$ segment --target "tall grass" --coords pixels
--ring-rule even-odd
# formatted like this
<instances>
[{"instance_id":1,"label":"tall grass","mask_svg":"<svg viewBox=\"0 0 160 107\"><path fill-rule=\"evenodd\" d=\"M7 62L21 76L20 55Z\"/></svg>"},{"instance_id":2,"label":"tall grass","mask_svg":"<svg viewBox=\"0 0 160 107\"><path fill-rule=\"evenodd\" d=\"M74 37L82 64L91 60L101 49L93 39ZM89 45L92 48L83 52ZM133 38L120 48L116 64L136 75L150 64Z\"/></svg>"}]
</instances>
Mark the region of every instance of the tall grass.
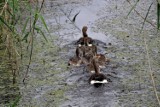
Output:
<instances>
[{"instance_id":1,"label":"tall grass","mask_svg":"<svg viewBox=\"0 0 160 107\"><path fill-rule=\"evenodd\" d=\"M0 44L5 46L5 50L4 56L8 55L8 60L10 67L12 71L13 77L13 83L15 83L16 77L18 73L19 67L19 59L23 60L23 48L27 48L30 54L30 56L26 73L25 74L23 81L24 81L28 73L28 70L31 62L33 50L34 46L33 45L34 39L38 33L42 35L45 40L47 41L47 39L42 28L37 25L37 22L38 20L42 22L43 23L43 27L48 31L48 29L44 19L42 15L41 16L41 12L44 2L44 0L42 0L41 5L39 5L39 1L37 0L1 0L0 3L0 30L3 32L0 32ZM29 45L24 47L23 43L26 43L25 42ZM34 32L37 31L36 33Z\"/></svg>"}]
</instances>

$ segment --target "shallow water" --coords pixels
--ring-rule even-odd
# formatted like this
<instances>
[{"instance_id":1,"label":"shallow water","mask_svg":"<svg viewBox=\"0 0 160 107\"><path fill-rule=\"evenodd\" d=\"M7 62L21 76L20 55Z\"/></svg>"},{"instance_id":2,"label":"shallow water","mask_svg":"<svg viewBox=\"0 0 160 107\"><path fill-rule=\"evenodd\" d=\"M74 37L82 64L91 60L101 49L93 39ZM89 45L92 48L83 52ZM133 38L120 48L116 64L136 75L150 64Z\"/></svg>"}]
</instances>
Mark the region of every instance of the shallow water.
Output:
<instances>
[{"instance_id":1,"label":"shallow water","mask_svg":"<svg viewBox=\"0 0 160 107\"><path fill-rule=\"evenodd\" d=\"M19 83L21 95L22 97L19 102L20 107L34 106L41 107L133 107L137 106L144 107L158 107L158 105L151 82L150 73L148 66L148 59L146 55L146 49L144 43L144 39L146 37L152 70L153 70L158 93L160 91L159 82L160 71L159 69L160 65L159 58L159 48L160 38L158 34L156 34L156 28L155 28L146 22L144 27L144 31L140 34L140 30L143 22L142 18L134 12L132 12L127 19L126 17L131 7L126 0L70 0L62 1L64 0L46 0L45 5L43 9L43 13L50 31L52 38L48 37L51 42L47 43L40 38L37 38L37 42L35 42L35 47L32 64L25 84ZM112 60L107 67L101 71L106 75L110 82L99 88L95 88L87 83L90 76L87 72L84 65L80 67L67 67L67 63L69 58L75 55L75 41L82 36L81 29L84 25L88 26L88 35L97 41L98 53L102 53ZM145 17L146 12L151 2L150 0L143 0L145 1L140 1L136 9ZM154 2L149 15L148 20L155 24L156 16L156 5ZM70 21L79 10L80 12L74 23ZM23 78L23 72L21 72L21 78ZM134 1L130 2L134 5Z\"/></svg>"}]
</instances>

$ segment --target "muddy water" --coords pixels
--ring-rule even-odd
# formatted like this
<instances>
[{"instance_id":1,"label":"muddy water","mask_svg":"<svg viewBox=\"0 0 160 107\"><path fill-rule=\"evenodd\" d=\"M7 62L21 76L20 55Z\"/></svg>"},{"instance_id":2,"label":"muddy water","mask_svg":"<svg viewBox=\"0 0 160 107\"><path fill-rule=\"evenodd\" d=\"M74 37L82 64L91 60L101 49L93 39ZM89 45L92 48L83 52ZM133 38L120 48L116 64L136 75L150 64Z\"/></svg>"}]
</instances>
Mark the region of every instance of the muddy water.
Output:
<instances>
[{"instance_id":1,"label":"muddy water","mask_svg":"<svg viewBox=\"0 0 160 107\"><path fill-rule=\"evenodd\" d=\"M160 53L159 52L160 47L158 46L160 38L156 33L156 29L148 23L145 23L144 30L141 34L139 33L143 22L143 19L133 11L131 13L126 19L126 17L131 7L126 0L100 0L102 1L94 0L46 0L45 5L43 9L43 13L50 31L51 37L47 38L51 41L47 43L42 39L37 37L37 41L35 44L33 59L25 85L20 82L20 89L22 97L19 103L19 107L29 107L27 106L36 107L133 107L137 106L142 107L158 107L158 105L153 89L148 66L148 57L146 56L148 50L151 65L154 74L157 91L160 92L159 81L159 69L160 65L159 58ZM82 36L80 29L86 24L88 27L88 34L95 40L98 47L98 53L102 53L112 60L106 69L102 69L102 71L107 77L110 82L99 88L95 88L87 83L90 75L86 72L85 66L77 67L67 67L67 62L70 57L74 56L75 52L75 41ZM136 8L144 18L148 8L152 1L148 0L144 0L139 2ZM148 17L148 20L155 24L156 16L156 6L155 2L152 6L151 11ZM74 23L71 21L75 14L80 11ZM146 52L146 48L144 40L148 41L147 42L148 49ZM23 77L23 71L22 73L22 79ZM134 4L133 0L131 3Z\"/></svg>"}]
</instances>

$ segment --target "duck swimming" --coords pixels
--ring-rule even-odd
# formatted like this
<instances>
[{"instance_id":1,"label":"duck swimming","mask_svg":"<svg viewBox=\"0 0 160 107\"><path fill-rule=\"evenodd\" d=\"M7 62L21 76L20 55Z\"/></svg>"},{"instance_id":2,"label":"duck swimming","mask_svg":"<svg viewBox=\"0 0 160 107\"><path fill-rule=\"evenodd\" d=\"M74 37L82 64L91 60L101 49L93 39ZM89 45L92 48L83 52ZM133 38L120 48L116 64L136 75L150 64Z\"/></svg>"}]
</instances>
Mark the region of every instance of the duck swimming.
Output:
<instances>
[{"instance_id":1,"label":"duck swimming","mask_svg":"<svg viewBox=\"0 0 160 107\"><path fill-rule=\"evenodd\" d=\"M95 73L91 75L91 77L89 79L89 83L93 85L97 88L101 86L102 86L102 84L108 83L107 79L105 75L101 73L99 68L98 65L97 65L95 60L93 60L93 64L95 71Z\"/></svg>"}]
</instances>

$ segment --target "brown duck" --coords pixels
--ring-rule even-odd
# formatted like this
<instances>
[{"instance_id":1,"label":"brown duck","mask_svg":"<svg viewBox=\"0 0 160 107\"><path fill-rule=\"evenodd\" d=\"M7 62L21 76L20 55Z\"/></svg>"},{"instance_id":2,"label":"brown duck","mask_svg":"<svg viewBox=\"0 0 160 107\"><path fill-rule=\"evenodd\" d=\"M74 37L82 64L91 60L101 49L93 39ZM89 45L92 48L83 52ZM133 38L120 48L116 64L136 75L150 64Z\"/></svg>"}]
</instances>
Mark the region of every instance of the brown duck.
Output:
<instances>
[{"instance_id":1,"label":"brown duck","mask_svg":"<svg viewBox=\"0 0 160 107\"><path fill-rule=\"evenodd\" d=\"M91 75L91 77L89 79L89 83L93 85L98 88L99 87L103 84L108 83L106 76L104 74L100 73L100 69L99 69L98 65L97 65L95 60L93 60L93 64L95 71L95 73Z\"/></svg>"}]
</instances>

